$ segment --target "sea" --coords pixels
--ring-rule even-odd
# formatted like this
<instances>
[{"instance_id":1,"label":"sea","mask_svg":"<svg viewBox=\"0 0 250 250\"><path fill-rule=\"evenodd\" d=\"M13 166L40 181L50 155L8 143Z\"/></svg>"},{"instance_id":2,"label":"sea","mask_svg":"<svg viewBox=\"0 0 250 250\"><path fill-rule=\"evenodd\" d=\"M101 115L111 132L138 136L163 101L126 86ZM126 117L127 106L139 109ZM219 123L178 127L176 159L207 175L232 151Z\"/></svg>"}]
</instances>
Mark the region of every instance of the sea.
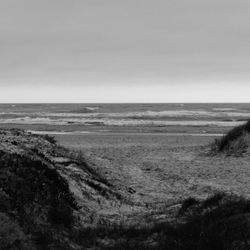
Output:
<instances>
[{"instance_id":1,"label":"sea","mask_svg":"<svg viewBox=\"0 0 250 250\"><path fill-rule=\"evenodd\" d=\"M0 104L0 123L1 127L17 127L26 128L31 131L54 133L63 133L69 130L72 132L79 132L83 133L112 131L115 128L124 128L128 127L136 128L151 127L149 128L190 127L216 127L225 128L240 125L250 119L250 103L180 103L136 103L130 104L126 103L106 104L100 103L90 104L88 103L74 104L13 104Z\"/></svg>"}]
</instances>

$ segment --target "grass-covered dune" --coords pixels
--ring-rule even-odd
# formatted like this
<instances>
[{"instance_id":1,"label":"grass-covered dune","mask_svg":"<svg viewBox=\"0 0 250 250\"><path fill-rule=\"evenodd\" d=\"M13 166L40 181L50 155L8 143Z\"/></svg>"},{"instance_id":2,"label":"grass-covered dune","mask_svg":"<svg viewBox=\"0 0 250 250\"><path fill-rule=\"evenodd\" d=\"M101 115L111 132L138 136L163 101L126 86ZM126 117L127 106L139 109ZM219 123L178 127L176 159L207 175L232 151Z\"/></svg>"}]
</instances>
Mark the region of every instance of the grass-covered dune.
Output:
<instances>
[{"instance_id":1,"label":"grass-covered dune","mask_svg":"<svg viewBox=\"0 0 250 250\"><path fill-rule=\"evenodd\" d=\"M53 138L48 136L38 136L32 135L20 130L0 130L0 249L79 249L76 241L71 238L81 225L91 223L91 218L92 214L100 210L100 202L107 199L114 200L118 199L119 195L113 191L109 184L102 179L89 167L81 156L62 147L58 146Z\"/></svg>"},{"instance_id":2,"label":"grass-covered dune","mask_svg":"<svg viewBox=\"0 0 250 250\"><path fill-rule=\"evenodd\" d=\"M110 237L113 237L117 243L112 247L108 247L103 249L118 249L165 250L191 250L195 249L206 250L222 250L235 249L248 250L250 247L250 201L240 197L232 195L228 195L223 193L218 193L202 201L191 198L184 200L181 207L176 215L174 222L170 223L164 223L127 229L121 228L115 228L112 230L108 230ZM101 236L102 234L99 229L88 232L91 235Z\"/></svg>"},{"instance_id":3,"label":"grass-covered dune","mask_svg":"<svg viewBox=\"0 0 250 250\"><path fill-rule=\"evenodd\" d=\"M250 119L249 121L242 125L236 127L231 130L220 139L217 139L212 145L212 152L215 153L225 153L228 155L241 155L247 152L249 152L250 146Z\"/></svg>"},{"instance_id":4,"label":"grass-covered dune","mask_svg":"<svg viewBox=\"0 0 250 250\"><path fill-rule=\"evenodd\" d=\"M0 249L67 249L71 250L90 249L150 249L154 250L173 249L198 249L203 250L250 249L250 201L238 196L222 193L218 193L204 200L198 200L194 198L188 198L173 209L168 207L160 212L166 215L164 220L155 220L153 216L148 220L142 219L143 213L137 219L132 212L138 204L133 204L127 196L114 188L114 186L99 175L95 168L87 164L82 155L76 152L72 152L58 145L52 137L33 135L20 130L0 130ZM247 132L249 127L249 123L237 129L245 132L236 132L239 136L230 135L228 139L222 139L226 145L231 145L230 137L236 141ZM123 219L124 212L120 211L122 203L126 209L127 214L129 210L134 223L126 223L129 215ZM144 212L147 208L141 205Z\"/></svg>"}]
</instances>

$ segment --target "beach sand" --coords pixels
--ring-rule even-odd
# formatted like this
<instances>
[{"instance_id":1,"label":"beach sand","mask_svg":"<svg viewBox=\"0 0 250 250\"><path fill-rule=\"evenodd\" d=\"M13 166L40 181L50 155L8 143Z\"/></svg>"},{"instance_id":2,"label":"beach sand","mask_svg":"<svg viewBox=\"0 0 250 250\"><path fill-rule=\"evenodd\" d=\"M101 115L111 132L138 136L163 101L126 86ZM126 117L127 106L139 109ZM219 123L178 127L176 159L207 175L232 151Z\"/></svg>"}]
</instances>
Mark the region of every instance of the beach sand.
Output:
<instances>
[{"instance_id":1,"label":"beach sand","mask_svg":"<svg viewBox=\"0 0 250 250\"><path fill-rule=\"evenodd\" d=\"M250 185L249 187L250 175L249 156L240 157L208 156L206 153L208 149L208 144L212 142L215 137L211 136L181 136L162 134L142 134L138 133L132 134L120 133L98 134L69 135L57 135L55 136L60 144L72 149L81 151L88 163L115 186L121 193L126 193L130 198L132 202L152 207L160 206L166 204L172 204L191 196L200 198L204 198L218 191L231 192L250 197Z\"/></svg>"}]
</instances>

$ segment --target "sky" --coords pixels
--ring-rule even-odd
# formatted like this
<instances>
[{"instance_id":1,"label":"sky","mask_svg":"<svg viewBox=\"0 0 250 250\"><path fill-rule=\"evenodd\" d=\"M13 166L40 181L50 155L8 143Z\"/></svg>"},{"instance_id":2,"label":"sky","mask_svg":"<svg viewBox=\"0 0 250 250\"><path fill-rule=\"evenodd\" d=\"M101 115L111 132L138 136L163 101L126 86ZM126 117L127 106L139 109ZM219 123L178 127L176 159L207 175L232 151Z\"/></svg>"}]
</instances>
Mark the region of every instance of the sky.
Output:
<instances>
[{"instance_id":1,"label":"sky","mask_svg":"<svg viewBox=\"0 0 250 250\"><path fill-rule=\"evenodd\" d=\"M0 0L0 102L250 102L250 1L245 0L61 0Z\"/></svg>"}]
</instances>

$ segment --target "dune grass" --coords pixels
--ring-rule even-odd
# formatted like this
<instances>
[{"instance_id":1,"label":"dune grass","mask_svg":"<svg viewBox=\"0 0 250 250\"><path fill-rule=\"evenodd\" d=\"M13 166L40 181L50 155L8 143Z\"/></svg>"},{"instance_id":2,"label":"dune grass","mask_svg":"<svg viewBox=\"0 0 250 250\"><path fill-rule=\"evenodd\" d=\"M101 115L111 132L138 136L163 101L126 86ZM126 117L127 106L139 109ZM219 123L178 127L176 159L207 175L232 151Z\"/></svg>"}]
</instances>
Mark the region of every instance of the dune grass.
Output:
<instances>
[{"instance_id":1,"label":"dune grass","mask_svg":"<svg viewBox=\"0 0 250 250\"><path fill-rule=\"evenodd\" d=\"M247 152L250 145L250 119L249 121L242 125L236 127L231 130L221 138L214 141L211 146L211 151L213 154L222 153L226 153L226 155L229 155L240 156Z\"/></svg>"},{"instance_id":2,"label":"dune grass","mask_svg":"<svg viewBox=\"0 0 250 250\"><path fill-rule=\"evenodd\" d=\"M183 201L182 205L173 223L166 222L146 224L138 223L137 225L127 226L123 224L119 225L102 225L92 228L87 228L79 230L72 234L72 239L82 246L86 248L95 246L98 249L107 249L111 250L118 249L134 250L135 249L148 250L146 249L159 250L167 249L172 250L180 250L178 249L189 250L197 249L204 250L217 250L240 249L249 249L250 229L250 201L238 196L221 193L217 193L212 196L202 201L196 199L191 197Z\"/></svg>"}]
</instances>

